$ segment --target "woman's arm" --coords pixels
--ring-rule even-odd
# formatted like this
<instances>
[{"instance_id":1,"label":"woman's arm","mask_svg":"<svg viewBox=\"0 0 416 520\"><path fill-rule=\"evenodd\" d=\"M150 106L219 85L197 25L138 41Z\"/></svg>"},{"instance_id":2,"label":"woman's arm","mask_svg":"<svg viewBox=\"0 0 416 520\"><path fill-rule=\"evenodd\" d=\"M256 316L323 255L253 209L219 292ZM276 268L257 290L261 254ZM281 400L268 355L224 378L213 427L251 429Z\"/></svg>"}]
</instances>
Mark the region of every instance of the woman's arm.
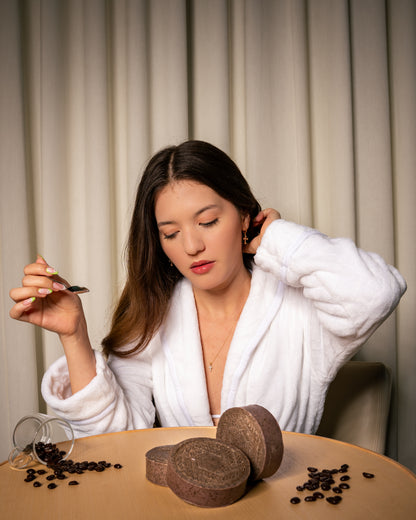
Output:
<instances>
[{"instance_id":1,"label":"woman's arm","mask_svg":"<svg viewBox=\"0 0 416 520\"><path fill-rule=\"evenodd\" d=\"M365 340L395 308L406 289L406 284L403 278L395 268L387 264L379 255L361 250L350 239L340 238L332 239L312 229L279 219L274 219L263 232L260 245L256 249L255 261L258 266L273 273L287 285L302 288L303 295L312 302L322 326L331 333L350 342L360 339Z\"/></svg>"},{"instance_id":2,"label":"woman's arm","mask_svg":"<svg viewBox=\"0 0 416 520\"><path fill-rule=\"evenodd\" d=\"M10 316L15 319L33 324L58 334L62 343L67 361L71 384L72 393L76 393L87 385L96 376L95 357L88 336L87 326L80 298L76 295L66 290L65 281L59 277L57 271L46 262L42 257L38 256L36 262L28 265L24 269L24 275L21 287L15 288L10 291L10 296L16 304L10 309Z\"/></svg>"}]
</instances>

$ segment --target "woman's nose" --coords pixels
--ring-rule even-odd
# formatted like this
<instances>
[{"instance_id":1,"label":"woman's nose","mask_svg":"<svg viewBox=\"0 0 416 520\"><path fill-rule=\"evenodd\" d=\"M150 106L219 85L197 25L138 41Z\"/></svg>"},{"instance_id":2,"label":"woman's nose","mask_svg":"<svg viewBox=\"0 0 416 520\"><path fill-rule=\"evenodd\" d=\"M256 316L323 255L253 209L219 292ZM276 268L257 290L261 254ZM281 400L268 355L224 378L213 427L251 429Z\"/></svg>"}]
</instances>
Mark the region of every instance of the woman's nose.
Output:
<instances>
[{"instance_id":1,"label":"woman's nose","mask_svg":"<svg viewBox=\"0 0 416 520\"><path fill-rule=\"evenodd\" d=\"M204 250L205 248L204 242L196 231L191 231L183 233L183 244L185 252L190 256L194 256Z\"/></svg>"}]
</instances>

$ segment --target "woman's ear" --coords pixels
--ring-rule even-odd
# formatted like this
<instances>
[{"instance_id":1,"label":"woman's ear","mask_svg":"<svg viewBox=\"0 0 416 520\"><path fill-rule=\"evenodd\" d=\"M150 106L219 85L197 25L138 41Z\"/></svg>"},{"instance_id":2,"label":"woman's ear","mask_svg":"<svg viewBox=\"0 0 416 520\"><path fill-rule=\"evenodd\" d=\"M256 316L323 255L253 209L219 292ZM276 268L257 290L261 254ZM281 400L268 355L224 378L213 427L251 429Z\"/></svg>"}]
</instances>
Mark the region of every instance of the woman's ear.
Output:
<instances>
[{"instance_id":1,"label":"woman's ear","mask_svg":"<svg viewBox=\"0 0 416 520\"><path fill-rule=\"evenodd\" d=\"M247 231L250 225L250 216L248 213L247 215L243 215L241 216L242 226L242 231Z\"/></svg>"}]
</instances>

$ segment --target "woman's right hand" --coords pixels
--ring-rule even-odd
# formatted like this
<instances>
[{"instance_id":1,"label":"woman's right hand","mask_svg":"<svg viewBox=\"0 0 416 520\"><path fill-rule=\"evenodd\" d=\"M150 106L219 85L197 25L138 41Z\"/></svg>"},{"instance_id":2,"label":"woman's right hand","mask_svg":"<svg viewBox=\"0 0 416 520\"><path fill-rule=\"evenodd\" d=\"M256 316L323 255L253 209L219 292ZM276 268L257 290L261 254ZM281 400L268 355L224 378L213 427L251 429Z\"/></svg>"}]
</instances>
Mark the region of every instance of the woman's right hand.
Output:
<instances>
[{"instance_id":1,"label":"woman's right hand","mask_svg":"<svg viewBox=\"0 0 416 520\"><path fill-rule=\"evenodd\" d=\"M55 269L48 265L42 257L38 256L36 262L28 265L24 268L24 275L21 287L11 289L9 294L16 304L11 308L9 315L14 319L34 324L58 334L62 337L76 335L85 322L84 315L80 298L66 289L64 283L68 286L67 282L59 277Z\"/></svg>"}]
</instances>

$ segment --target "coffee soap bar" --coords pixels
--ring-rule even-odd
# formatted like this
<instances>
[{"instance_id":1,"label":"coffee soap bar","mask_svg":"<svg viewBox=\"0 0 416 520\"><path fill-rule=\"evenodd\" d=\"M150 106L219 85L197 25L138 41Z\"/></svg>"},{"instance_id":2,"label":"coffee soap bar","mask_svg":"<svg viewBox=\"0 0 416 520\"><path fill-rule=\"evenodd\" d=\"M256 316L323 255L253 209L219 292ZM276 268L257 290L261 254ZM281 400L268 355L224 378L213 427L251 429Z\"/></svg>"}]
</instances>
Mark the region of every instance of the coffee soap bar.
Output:
<instances>
[{"instance_id":1,"label":"coffee soap bar","mask_svg":"<svg viewBox=\"0 0 416 520\"><path fill-rule=\"evenodd\" d=\"M167 486L166 478L167 466L169 457L174 446L172 445L165 445L156 447L148 451L145 456L146 460L146 478L150 481L158 485Z\"/></svg>"},{"instance_id":2,"label":"coffee soap bar","mask_svg":"<svg viewBox=\"0 0 416 520\"><path fill-rule=\"evenodd\" d=\"M176 445L172 450L168 462L166 480L169 487L178 497L191 504L202 507L219 507L228 505L236 501L244 494L248 478L250 474L250 463L246 455L239 449L234 446L229 445L217 439L198 437L185 440Z\"/></svg>"},{"instance_id":3,"label":"coffee soap bar","mask_svg":"<svg viewBox=\"0 0 416 520\"><path fill-rule=\"evenodd\" d=\"M246 406L231 408L224 412L221 416L218 424L216 438L225 443L236 447L246 454L251 464L251 469L250 480L254 481L269 477L275 473L280 466L283 455L283 441L280 427L273 415L266 409L259 405L250 405Z\"/></svg>"}]
</instances>

